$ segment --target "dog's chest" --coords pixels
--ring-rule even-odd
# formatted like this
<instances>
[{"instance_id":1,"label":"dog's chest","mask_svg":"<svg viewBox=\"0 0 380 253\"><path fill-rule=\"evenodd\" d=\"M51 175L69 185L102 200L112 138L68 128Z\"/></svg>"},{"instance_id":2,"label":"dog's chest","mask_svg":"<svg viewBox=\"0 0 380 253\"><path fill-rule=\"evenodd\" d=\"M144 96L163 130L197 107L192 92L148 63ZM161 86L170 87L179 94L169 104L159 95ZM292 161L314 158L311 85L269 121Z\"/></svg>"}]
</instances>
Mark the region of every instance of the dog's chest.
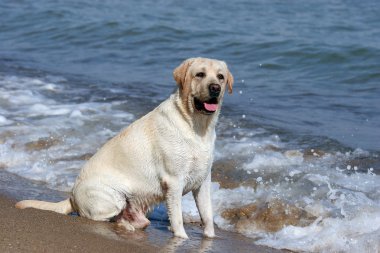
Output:
<instances>
[{"instance_id":1,"label":"dog's chest","mask_svg":"<svg viewBox=\"0 0 380 253\"><path fill-rule=\"evenodd\" d=\"M185 191L189 191L199 187L205 179L207 177L208 173L213 161L213 150L214 152L213 142L208 144L201 143L197 143L197 145L192 145L189 148L189 156L184 159L181 166L183 168L184 176L185 183L184 188Z\"/></svg>"}]
</instances>

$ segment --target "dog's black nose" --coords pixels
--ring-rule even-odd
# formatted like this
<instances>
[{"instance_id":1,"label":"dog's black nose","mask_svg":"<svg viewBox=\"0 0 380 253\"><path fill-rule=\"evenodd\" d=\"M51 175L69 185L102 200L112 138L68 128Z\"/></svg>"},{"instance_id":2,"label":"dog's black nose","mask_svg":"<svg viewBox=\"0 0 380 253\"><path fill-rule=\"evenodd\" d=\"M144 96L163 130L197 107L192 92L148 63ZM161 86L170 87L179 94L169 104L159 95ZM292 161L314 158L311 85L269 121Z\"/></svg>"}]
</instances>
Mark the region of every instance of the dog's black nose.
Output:
<instances>
[{"instance_id":1,"label":"dog's black nose","mask_svg":"<svg viewBox=\"0 0 380 253\"><path fill-rule=\"evenodd\" d=\"M221 89L220 85L218 84L210 84L209 87L209 92L211 97L218 97L220 93Z\"/></svg>"}]
</instances>

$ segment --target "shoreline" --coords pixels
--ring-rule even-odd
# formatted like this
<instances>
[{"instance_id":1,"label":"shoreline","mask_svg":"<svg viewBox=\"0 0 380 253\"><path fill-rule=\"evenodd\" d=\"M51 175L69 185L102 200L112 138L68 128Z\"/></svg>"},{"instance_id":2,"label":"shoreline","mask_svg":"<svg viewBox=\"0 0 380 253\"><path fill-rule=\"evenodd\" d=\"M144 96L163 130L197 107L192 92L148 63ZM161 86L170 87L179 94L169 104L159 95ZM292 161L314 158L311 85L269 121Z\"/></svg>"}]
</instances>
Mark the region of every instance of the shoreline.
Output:
<instances>
[{"instance_id":1,"label":"shoreline","mask_svg":"<svg viewBox=\"0 0 380 253\"><path fill-rule=\"evenodd\" d=\"M189 241L173 237L167 228L168 222L152 221L151 225L145 230L132 232L120 231L114 223L94 221L76 216L63 215L47 211L32 209L19 210L14 207L16 200L10 198L0 191L0 252L89 252L93 253L100 252L185 252L193 251L202 252L256 252L265 253L288 252L261 246L255 245L252 240L239 234L216 229L217 239L205 239L202 235L202 228L197 224L185 224L185 228L190 237Z\"/></svg>"},{"instance_id":2,"label":"shoreline","mask_svg":"<svg viewBox=\"0 0 380 253\"><path fill-rule=\"evenodd\" d=\"M111 239L91 231L91 226L99 226L98 222L93 221L79 217L67 216L58 214L51 212L31 209L25 210L19 210L14 207L15 201L0 194L0 229L0 252L151 252L156 251L160 248L151 245L138 243L130 239L120 240ZM101 226L108 226L111 224L102 223Z\"/></svg>"}]
</instances>

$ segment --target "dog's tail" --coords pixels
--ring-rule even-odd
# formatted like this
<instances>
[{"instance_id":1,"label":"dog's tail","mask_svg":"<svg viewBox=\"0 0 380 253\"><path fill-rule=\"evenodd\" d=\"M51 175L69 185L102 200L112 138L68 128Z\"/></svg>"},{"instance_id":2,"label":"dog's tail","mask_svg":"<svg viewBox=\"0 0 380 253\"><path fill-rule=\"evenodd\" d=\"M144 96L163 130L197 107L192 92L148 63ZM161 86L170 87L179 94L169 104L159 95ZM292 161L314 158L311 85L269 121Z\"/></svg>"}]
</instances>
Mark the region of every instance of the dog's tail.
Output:
<instances>
[{"instance_id":1,"label":"dog's tail","mask_svg":"<svg viewBox=\"0 0 380 253\"><path fill-rule=\"evenodd\" d=\"M33 208L52 211L63 214L68 214L74 211L74 209L71 202L69 198L67 199L56 203L50 202L41 201L33 200L24 200L17 203L16 203L15 207L21 209L29 208Z\"/></svg>"}]
</instances>

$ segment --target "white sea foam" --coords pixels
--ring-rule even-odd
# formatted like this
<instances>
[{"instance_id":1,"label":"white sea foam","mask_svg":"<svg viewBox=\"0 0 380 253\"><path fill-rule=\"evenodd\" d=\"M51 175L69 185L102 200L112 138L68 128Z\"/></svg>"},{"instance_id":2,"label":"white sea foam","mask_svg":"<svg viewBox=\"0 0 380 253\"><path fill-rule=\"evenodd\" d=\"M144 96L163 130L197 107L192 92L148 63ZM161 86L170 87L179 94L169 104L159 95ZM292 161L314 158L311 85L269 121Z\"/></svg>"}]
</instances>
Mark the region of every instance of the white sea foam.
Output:
<instances>
[{"instance_id":1,"label":"white sea foam","mask_svg":"<svg viewBox=\"0 0 380 253\"><path fill-rule=\"evenodd\" d=\"M380 203L369 198L364 193L351 191L340 188L332 188L327 191L324 197L316 197L299 196L298 202L302 209L314 216L319 217L311 224L305 227L288 225L278 232L272 233L258 229L254 223L241 229L237 228L227 220L222 217L222 212L227 209L254 203L270 201L274 196L278 197L275 189L260 188L256 191L249 187L241 187L233 189L221 189L218 183L213 183L212 191L214 212L214 220L218 227L228 230L239 232L256 239L261 238L256 243L280 249L287 249L295 251L320 252L378 252L380 248ZM187 194L183 199L184 218L186 222L194 222L199 221L199 216L191 194ZM313 182L329 184L328 178L321 178L321 180L316 180ZM378 177L373 184L373 188L380 183ZM278 190L285 186L275 187ZM334 213L334 209L340 210Z\"/></svg>"},{"instance_id":2,"label":"white sea foam","mask_svg":"<svg viewBox=\"0 0 380 253\"><path fill-rule=\"evenodd\" d=\"M13 121L9 120L5 117L1 115L0 116L0 126L3 126L8 125L13 123Z\"/></svg>"},{"instance_id":3,"label":"white sea foam","mask_svg":"<svg viewBox=\"0 0 380 253\"><path fill-rule=\"evenodd\" d=\"M280 249L287 249L295 251L318 252L379 252L380 244L380 177L372 173L373 169L353 166L350 174L344 169L336 168L336 164L344 164L353 159L369 157L370 153L360 149L345 153L327 153L321 154L314 150L311 151L312 156L307 157L303 152L295 150L286 150L286 145L278 138L269 137L265 140L252 134L249 138L240 135L240 140L223 140L219 142L218 158L228 157L232 153L245 158L243 162L236 169L247 171L247 179L252 176L258 184L256 189L241 186L234 189L221 189L218 183L213 183L212 191L215 222L220 228L238 232L253 238L259 244ZM276 232L271 232L256 224L257 220L241 220L245 226L238 226L229 220L225 219L222 214L227 209L243 207L249 204L254 204L258 206L278 200L289 205L293 205L315 219L312 223L300 226L288 225ZM184 215L186 221L199 221L199 217L193 200L190 194L183 199ZM368 169L368 173L358 173L359 169Z\"/></svg>"},{"instance_id":4,"label":"white sea foam","mask_svg":"<svg viewBox=\"0 0 380 253\"><path fill-rule=\"evenodd\" d=\"M59 97L60 92L64 92L64 87L41 79L10 76L0 76L0 99L1 111L0 124L2 128L0 132L1 141L0 158L1 165L10 171L24 177L45 182L52 188L66 191L70 190L79 171L84 162L82 157L87 154L94 153L105 141L113 136L122 128L129 124L134 118L133 114L120 110L124 104L118 101L107 103L94 102L74 103L64 103L52 97ZM46 91L54 91L54 96L46 97Z\"/></svg>"},{"instance_id":5,"label":"white sea foam","mask_svg":"<svg viewBox=\"0 0 380 253\"><path fill-rule=\"evenodd\" d=\"M379 252L380 248L380 212L368 212L359 213L351 219L345 218L319 218L312 224L306 227L302 227L288 226L276 233L267 235L266 237L256 242L259 244L281 249L287 249L295 251L322 252Z\"/></svg>"}]
</instances>

